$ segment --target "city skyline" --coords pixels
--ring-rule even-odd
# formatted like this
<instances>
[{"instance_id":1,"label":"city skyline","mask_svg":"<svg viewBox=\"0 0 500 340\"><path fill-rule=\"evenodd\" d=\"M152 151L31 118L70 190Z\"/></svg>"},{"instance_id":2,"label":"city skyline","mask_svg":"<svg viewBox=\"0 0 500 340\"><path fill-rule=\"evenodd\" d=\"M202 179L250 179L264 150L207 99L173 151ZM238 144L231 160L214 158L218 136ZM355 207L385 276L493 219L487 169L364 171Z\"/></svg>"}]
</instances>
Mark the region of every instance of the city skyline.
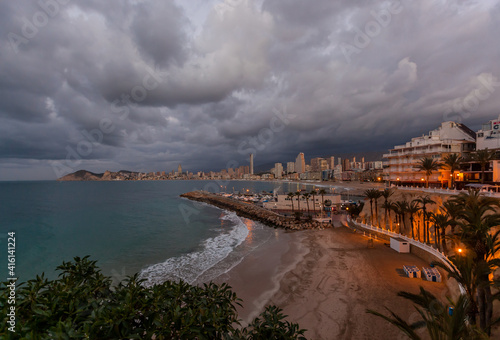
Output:
<instances>
[{"instance_id":1,"label":"city skyline","mask_svg":"<svg viewBox=\"0 0 500 340\"><path fill-rule=\"evenodd\" d=\"M168 171L176 168L205 170L249 166L249 154L254 154L256 169L263 165L294 161L299 151L312 158L353 154L382 154L393 146L433 129L444 121L457 121L478 132L482 124L498 117L500 104L500 54L496 34L500 28L500 4L496 1L418 1L363 2L318 0L313 3L302 0L276 2L268 0L125 1L117 3L90 1L83 3L58 0L42 0L34 2L3 2L0 6L0 57L0 180L54 179L81 169L101 173L107 170Z\"/></svg>"}]
</instances>

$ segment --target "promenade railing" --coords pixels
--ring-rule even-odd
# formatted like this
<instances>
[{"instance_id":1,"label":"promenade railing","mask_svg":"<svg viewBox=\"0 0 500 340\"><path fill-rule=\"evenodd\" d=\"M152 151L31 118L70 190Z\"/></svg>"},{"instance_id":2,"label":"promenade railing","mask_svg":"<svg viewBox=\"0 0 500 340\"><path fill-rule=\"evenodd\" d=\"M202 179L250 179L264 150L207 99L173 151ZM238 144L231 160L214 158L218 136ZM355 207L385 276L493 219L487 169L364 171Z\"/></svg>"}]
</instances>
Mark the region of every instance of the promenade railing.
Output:
<instances>
[{"instance_id":1,"label":"promenade railing","mask_svg":"<svg viewBox=\"0 0 500 340\"><path fill-rule=\"evenodd\" d=\"M459 190L453 189L431 188L416 187L408 186L391 186L402 190L419 191L430 193L442 194L449 195L456 195L469 190L465 189ZM496 192L486 191L482 190L481 193L489 197L500 198L500 192Z\"/></svg>"},{"instance_id":2,"label":"promenade railing","mask_svg":"<svg viewBox=\"0 0 500 340\"><path fill-rule=\"evenodd\" d=\"M367 230L376 232L382 234L388 235L390 237L396 238L400 238L406 241L412 245L421 249L437 258L437 259L451 270L459 271L458 270L448 257L444 253L439 251L438 249L402 234L393 232L389 230L366 224L353 220L347 215L347 221L357 226ZM463 286L459 283L459 287L461 294L465 294L465 290Z\"/></svg>"}]
</instances>

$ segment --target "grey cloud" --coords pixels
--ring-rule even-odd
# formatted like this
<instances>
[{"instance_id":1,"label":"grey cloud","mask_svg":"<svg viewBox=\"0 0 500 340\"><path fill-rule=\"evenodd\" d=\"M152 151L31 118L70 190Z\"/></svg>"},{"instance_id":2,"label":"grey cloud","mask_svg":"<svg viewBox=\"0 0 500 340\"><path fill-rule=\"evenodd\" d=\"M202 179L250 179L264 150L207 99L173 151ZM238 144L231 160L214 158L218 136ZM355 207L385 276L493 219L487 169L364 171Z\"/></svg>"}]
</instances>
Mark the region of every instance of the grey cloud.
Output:
<instances>
[{"instance_id":1,"label":"grey cloud","mask_svg":"<svg viewBox=\"0 0 500 340\"><path fill-rule=\"evenodd\" d=\"M355 45L356 34L377 22L374 14L387 9L391 2L375 3L368 1L262 1L213 1L204 21L187 6L179 7L175 2L91 1L69 2L14 53L8 38L9 31L20 35L24 18L30 19L42 8L35 2L1 2L0 7L0 32L4 41L0 48L0 178L15 178L15 168L27 178L38 170L50 179L50 161L67 159L67 147L77 150L86 140L81 131L102 132L102 140L83 156L80 166L96 171L128 169L147 171L171 170L181 163L188 170L219 169L232 160L246 165L248 157L238 150L241 144L269 129L277 111L286 110L287 123L256 151L256 164L291 161L299 151L306 152L306 157L364 151L380 151L431 130L452 113L472 128L498 116L500 68L499 64L500 50L496 35L500 27L500 6L495 2L431 1L401 1L401 11L391 16L389 21L347 60L340 44ZM480 79L491 79L489 96L466 108L467 99L483 86ZM100 131L103 120L111 125L112 131Z\"/></svg>"}]
</instances>

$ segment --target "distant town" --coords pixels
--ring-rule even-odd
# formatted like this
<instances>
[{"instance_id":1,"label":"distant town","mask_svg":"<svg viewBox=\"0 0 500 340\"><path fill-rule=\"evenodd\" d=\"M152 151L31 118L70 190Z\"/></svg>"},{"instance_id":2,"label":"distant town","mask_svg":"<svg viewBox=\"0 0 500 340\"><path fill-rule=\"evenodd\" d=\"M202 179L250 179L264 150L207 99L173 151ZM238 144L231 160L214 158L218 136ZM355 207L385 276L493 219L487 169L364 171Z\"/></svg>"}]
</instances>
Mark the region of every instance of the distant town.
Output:
<instances>
[{"instance_id":1,"label":"distant town","mask_svg":"<svg viewBox=\"0 0 500 340\"><path fill-rule=\"evenodd\" d=\"M445 188L460 187L470 183L479 183L492 186L500 183L500 158L497 154L500 149L500 116L482 125L481 129L476 132L461 123L450 121L444 122L434 130L414 138L402 145L395 146L383 155L383 160L365 161L364 157L343 158L331 156L313 158L307 164L305 154L300 152L295 159L285 163L275 163L273 168L259 173L254 173L254 154L249 154L249 165L206 172L200 171L184 171L180 163L176 171L138 172L123 170L116 172L107 171L100 175L83 170L64 176L58 180L232 180L279 180L283 179L299 181L360 181L385 182L395 185L421 186L426 185ZM432 159L434 165L430 170L422 168L421 163L424 159ZM450 154L455 156L455 164L448 164Z\"/></svg>"}]
</instances>

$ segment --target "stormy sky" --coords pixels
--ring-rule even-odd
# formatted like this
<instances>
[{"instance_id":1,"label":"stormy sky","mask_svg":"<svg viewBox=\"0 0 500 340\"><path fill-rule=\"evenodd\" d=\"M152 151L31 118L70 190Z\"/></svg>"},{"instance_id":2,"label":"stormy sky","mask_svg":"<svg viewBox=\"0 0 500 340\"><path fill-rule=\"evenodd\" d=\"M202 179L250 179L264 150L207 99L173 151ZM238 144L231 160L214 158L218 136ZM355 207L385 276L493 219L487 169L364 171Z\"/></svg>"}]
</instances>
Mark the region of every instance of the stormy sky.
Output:
<instances>
[{"instance_id":1,"label":"stormy sky","mask_svg":"<svg viewBox=\"0 0 500 340\"><path fill-rule=\"evenodd\" d=\"M298 152L304 152L307 160L312 157L385 150L437 127L442 121L453 120L464 123L474 130L500 114L500 5L498 1L437 1L270 0L102 1L41 0L0 2L0 165L0 180L53 179L81 168L100 173L106 170L169 171L181 164L185 170L211 170L248 164L248 153L254 152L256 165L294 160Z\"/></svg>"}]
</instances>

